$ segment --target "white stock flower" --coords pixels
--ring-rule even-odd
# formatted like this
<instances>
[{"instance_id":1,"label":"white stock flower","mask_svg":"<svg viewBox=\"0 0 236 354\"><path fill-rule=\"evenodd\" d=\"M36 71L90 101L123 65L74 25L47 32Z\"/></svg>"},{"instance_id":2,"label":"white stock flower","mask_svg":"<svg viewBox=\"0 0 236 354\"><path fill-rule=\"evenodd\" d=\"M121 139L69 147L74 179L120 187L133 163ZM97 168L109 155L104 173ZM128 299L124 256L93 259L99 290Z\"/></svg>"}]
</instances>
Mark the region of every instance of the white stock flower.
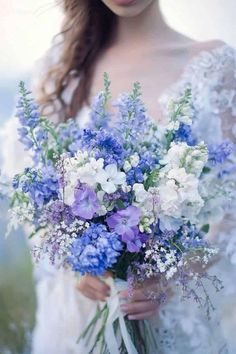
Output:
<instances>
[{"instance_id":1,"label":"white stock flower","mask_svg":"<svg viewBox=\"0 0 236 354\"><path fill-rule=\"evenodd\" d=\"M170 121L167 126L167 128L166 126L167 130L178 130L180 125L179 121Z\"/></svg>"},{"instance_id":2,"label":"white stock flower","mask_svg":"<svg viewBox=\"0 0 236 354\"><path fill-rule=\"evenodd\" d=\"M193 218L197 216L204 204L204 202L199 193L199 180L192 174L188 174L184 168L179 168L177 167L172 169L166 174L166 178L163 179L159 187L160 201L161 210L164 215L176 218L180 218L183 216L187 217L193 220Z\"/></svg>"},{"instance_id":3,"label":"white stock flower","mask_svg":"<svg viewBox=\"0 0 236 354\"><path fill-rule=\"evenodd\" d=\"M176 217L178 218L181 217L181 213L180 204L178 193L178 188L174 180L167 180L166 182L159 186L159 192L161 211L166 215Z\"/></svg>"},{"instance_id":4,"label":"white stock flower","mask_svg":"<svg viewBox=\"0 0 236 354\"><path fill-rule=\"evenodd\" d=\"M172 142L170 148L167 153L160 162L160 164L166 165L170 165L172 167L180 167L182 160L186 155L187 149L188 149L188 145L185 143L178 143Z\"/></svg>"},{"instance_id":5,"label":"white stock flower","mask_svg":"<svg viewBox=\"0 0 236 354\"><path fill-rule=\"evenodd\" d=\"M157 218L159 211L160 207L159 198L159 189L154 187L149 188L148 192L144 188L143 184L141 184L137 183L133 185L133 189L135 193L135 200L134 205L138 207L141 211L144 218L144 219L141 220L144 221L145 227L146 228L154 222Z\"/></svg>"},{"instance_id":6,"label":"white stock flower","mask_svg":"<svg viewBox=\"0 0 236 354\"><path fill-rule=\"evenodd\" d=\"M184 142L177 142L179 143L172 142L170 148L167 153L160 162L161 164L165 165L163 170L165 172L171 169L171 168L184 167L188 173L191 173L199 177L205 164L206 164L208 158L207 147L202 143L196 146L190 147Z\"/></svg>"}]
</instances>

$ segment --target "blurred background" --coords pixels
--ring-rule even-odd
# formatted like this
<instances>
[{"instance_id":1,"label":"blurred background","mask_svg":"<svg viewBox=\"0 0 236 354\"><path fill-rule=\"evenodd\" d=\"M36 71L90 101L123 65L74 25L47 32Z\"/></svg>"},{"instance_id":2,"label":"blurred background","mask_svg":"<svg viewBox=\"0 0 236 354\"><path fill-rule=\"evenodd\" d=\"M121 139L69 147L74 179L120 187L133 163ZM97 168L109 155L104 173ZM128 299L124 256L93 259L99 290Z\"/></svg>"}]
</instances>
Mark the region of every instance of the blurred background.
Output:
<instances>
[{"instance_id":1,"label":"blurred background","mask_svg":"<svg viewBox=\"0 0 236 354\"><path fill-rule=\"evenodd\" d=\"M53 0L0 0L1 11L0 16L0 45L1 49L0 64L0 137L5 124L12 114L19 80L23 80L30 84L35 61L41 57L49 46L52 38L59 30L62 17L62 13ZM32 329L34 324L35 300L31 261L25 238L22 231L6 239L4 235L6 227L7 206L1 203L0 212L0 354L29 354ZM236 47L235 0L161 0L162 11L170 25L179 31L197 40L220 39ZM1 138L0 144L5 144Z\"/></svg>"}]
</instances>

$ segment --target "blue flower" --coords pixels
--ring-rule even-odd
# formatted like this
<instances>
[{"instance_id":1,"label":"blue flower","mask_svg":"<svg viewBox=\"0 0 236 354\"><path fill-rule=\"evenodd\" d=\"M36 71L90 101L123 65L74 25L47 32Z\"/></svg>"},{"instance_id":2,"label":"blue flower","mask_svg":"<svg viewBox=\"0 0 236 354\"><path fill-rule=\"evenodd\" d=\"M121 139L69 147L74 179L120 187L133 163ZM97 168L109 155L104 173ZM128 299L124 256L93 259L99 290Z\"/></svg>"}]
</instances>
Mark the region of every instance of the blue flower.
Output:
<instances>
[{"instance_id":1,"label":"blue flower","mask_svg":"<svg viewBox=\"0 0 236 354\"><path fill-rule=\"evenodd\" d=\"M123 165L124 157L124 150L122 145L119 141L114 135L112 131L108 132L108 131L102 129L98 131L96 131L89 129L85 129L82 135L78 145L80 149L92 152L96 159L103 158L106 165L115 163L119 166Z\"/></svg>"},{"instance_id":2,"label":"blue flower","mask_svg":"<svg viewBox=\"0 0 236 354\"><path fill-rule=\"evenodd\" d=\"M143 173L141 168L139 167L135 167L128 171L127 174L126 179L128 184L130 185L134 185L136 183L142 183L144 180L144 173Z\"/></svg>"},{"instance_id":3,"label":"blue flower","mask_svg":"<svg viewBox=\"0 0 236 354\"><path fill-rule=\"evenodd\" d=\"M114 232L109 232L104 225L98 224L91 224L89 228L83 232L82 236L78 236L73 243L70 250L71 256L66 260L71 266L73 270L79 272L83 275L83 274L88 273L96 276L104 274L106 270L110 269L116 263L119 256L122 250L122 243L118 234Z\"/></svg>"},{"instance_id":4,"label":"blue flower","mask_svg":"<svg viewBox=\"0 0 236 354\"><path fill-rule=\"evenodd\" d=\"M175 131L173 139L178 142L186 142L189 146L193 146L196 145L197 141L195 137L193 136L191 126L188 125L181 122L178 130L176 131Z\"/></svg>"},{"instance_id":5,"label":"blue flower","mask_svg":"<svg viewBox=\"0 0 236 354\"><path fill-rule=\"evenodd\" d=\"M142 137L146 129L150 122L146 115L146 110L143 103L140 98L141 94L140 89L140 84L135 82L133 92L129 94L124 93L115 101L113 105L118 108L118 119L116 123L117 134L119 138L123 137L125 144L126 148L129 149Z\"/></svg>"},{"instance_id":6,"label":"blue flower","mask_svg":"<svg viewBox=\"0 0 236 354\"><path fill-rule=\"evenodd\" d=\"M212 144L208 146L208 161L213 165L221 164L224 163L231 154L235 148L233 144L229 141L225 140L227 141L222 142L221 144L217 145Z\"/></svg>"},{"instance_id":7,"label":"blue flower","mask_svg":"<svg viewBox=\"0 0 236 354\"><path fill-rule=\"evenodd\" d=\"M57 178L55 170L52 166L44 166L39 171L32 169L27 168L22 176L17 175L14 179L13 185L15 189L19 188L23 193L27 193L30 198L31 202L37 207L41 207L50 201L58 198L59 190L58 178Z\"/></svg>"},{"instance_id":8,"label":"blue flower","mask_svg":"<svg viewBox=\"0 0 236 354\"><path fill-rule=\"evenodd\" d=\"M92 109L90 113L90 122L91 122L89 126L91 129L99 130L101 128L107 128L111 117L111 115L105 108L106 103L106 99L105 92L102 91L101 93L96 96L92 103Z\"/></svg>"}]
</instances>

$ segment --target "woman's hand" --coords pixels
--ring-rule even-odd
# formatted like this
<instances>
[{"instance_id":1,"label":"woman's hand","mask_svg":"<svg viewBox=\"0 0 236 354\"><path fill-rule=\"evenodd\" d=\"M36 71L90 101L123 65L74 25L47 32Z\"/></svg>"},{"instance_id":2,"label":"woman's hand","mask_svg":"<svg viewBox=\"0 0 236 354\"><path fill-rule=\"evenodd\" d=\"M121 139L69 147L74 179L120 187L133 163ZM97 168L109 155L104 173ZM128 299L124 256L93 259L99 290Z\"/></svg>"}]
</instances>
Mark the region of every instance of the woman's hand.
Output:
<instances>
[{"instance_id":1,"label":"woman's hand","mask_svg":"<svg viewBox=\"0 0 236 354\"><path fill-rule=\"evenodd\" d=\"M107 284L97 277L95 277L91 275L86 275L81 278L81 279L78 285L77 286L77 290L78 290L85 296L93 300L104 301L106 301L106 299L110 294L110 288Z\"/></svg>"},{"instance_id":2,"label":"woman's hand","mask_svg":"<svg viewBox=\"0 0 236 354\"><path fill-rule=\"evenodd\" d=\"M147 299L147 296L144 294L143 289L134 289L133 292L131 299L128 294L128 291L124 291L120 293L120 297L122 298L129 299L129 302L126 303L121 305L121 310L127 315L129 320L144 320L150 318L156 314L160 305L155 302Z\"/></svg>"}]
</instances>

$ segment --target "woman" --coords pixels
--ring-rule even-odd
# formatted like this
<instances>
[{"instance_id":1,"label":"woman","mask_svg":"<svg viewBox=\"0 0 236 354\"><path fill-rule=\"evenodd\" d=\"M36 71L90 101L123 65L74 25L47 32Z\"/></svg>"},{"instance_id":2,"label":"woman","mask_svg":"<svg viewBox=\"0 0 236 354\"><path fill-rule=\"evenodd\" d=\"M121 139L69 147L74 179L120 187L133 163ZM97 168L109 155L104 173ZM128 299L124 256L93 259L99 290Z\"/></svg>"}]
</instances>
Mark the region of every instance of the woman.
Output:
<instances>
[{"instance_id":1,"label":"woman","mask_svg":"<svg viewBox=\"0 0 236 354\"><path fill-rule=\"evenodd\" d=\"M113 98L123 91L130 91L132 83L138 80L142 85L143 99L147 107L149 115L158 123L164 125L166 121L165 108L169 98L179 96L188 85L192 89L195 118L194 127L196 133L208 142L220 142L225 136L235 140L236 131L235 126L236 104L235 51L217 40L204 43L196 42L174 31L165 23L159 8L158 0L62 0L65 16L60 43L54 47L46 60L46 71L44 80L37 86L38 100L46 113L50 113L56 120L65 120L70 117L75 117L84 125L88 119L89 107L92 98L103 87L103 73L108 71L112 84L111 88ZM105 301L109 293L109 286L99 279L91 276L84 276L79 283L71 272L53 269L44 265L38 270L39 278L37 286L38 300L37 322L34 335L33 354L75 354L85 352L75 341L96 308L96 300ZM183 353L210 354L223 353L226 349L219 333L215 337L210 334L212 323L206 323L197 309L191 304L181 304L174 298L161 310L153 303L145 298L141 291L135 291L133 298L121 308L130 320L152 319L159 347L157 353ZM227 233L233 235L233 222L229 216L227 223ZM224 223L216 229L215 234L223 239L224 231ZM120 296L128 297L125 290ZM219 272L216 266L213 272Z\"/></svg>"}]
</instances>

